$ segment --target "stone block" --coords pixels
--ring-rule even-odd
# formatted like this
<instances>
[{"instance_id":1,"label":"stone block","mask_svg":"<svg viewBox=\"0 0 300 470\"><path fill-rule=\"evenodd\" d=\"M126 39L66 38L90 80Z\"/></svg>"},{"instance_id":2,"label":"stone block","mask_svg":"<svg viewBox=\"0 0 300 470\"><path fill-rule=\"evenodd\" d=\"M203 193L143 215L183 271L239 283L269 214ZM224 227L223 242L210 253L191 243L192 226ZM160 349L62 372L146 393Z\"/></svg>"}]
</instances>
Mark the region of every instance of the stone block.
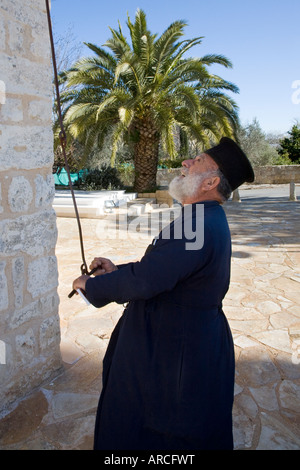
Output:
<instances>
[{"instance_id":1,"label":"stone block","mask_svg":"<svg viewBox=\"0 0 300 470\"><path fill-rule=\"evenodd\" d=\"M42 100L33 100L29 102L28 107L28 117L36 123L38 124L41 123L45 123L45 120L51 127L52 125L51 121L52 109L52 104L50 100L44 100L40 99Z\"/></svg>"},{"instance_id":2,"label":"stone block","mask_svg":"<svg viewBox=\"0 0 300 470\"><path fill-rule=\"evenodd\" d=\"M56 291L48 295L32 302L24 307L20 309L16 309L9 317L8 325L8 329L11 330L18 328L22 325L28 322L38 319L42 320L44 318L56 312L58 312L59 298Z\"/></svg>"},{"instance_id":3,"label":"stone block","mask_svg":"<svg viewBox=\"0 0 300 470\"><path fill-rule=\"evenodd\" d=\"M48 403L46 398L42 391L40 391L21 402L14 410L14 411L4 418L1 424L0 437L0 446L6 447L20 441L25 438L29 438L34 431L38 428L43 418L48 413Z\"/></svg>"},{"instance_id":4,"label":"stone block","mask_svg":"<svg viewBox=\"0 0 300 470\"><path fill-rule=\"evenodd\" d=\"M288 353L291 353L291 349L290 340L288 332L282 329L276 330L271 330L265 331L258 333L253 333L252 336L260 342L275 349Z\"/></svg>"},{"instance_id":5,"label":"stone block","mask_svg":"<svg viewBox=\"0 0 300 470\"><path fill-rule=\"evenodd\" d=\"M10 330L20 327L23 324L30 321L36 319L40 314L39 301L37 300L33 302L20 309L16 309L13 313L9 318L9 322L8 326Z\"/></svg>"},{"instance_id":6,"label":"stone block","mask_svg":"<svg viewBox=\"0 0 300 470\"><path fill-rule=\"evenodd\" d=\"M1 114L1 121L4 122L13 122L13 123L22 121L23 119L23 113L22 100L18 98L6 98L5 105L1 106L0 110Z\"/></svg>"},{"instance_id":7,"label":"stone block","mask_svg":"<svg viewBox=\"0 0 300 470\"><path fill-rule=\"evenodd\" d=\"M33 193L31 185L29 181L23 176L17 176L12 178L9 188L8 193L8 201L12 212L27 212L30 206L31 202L33 198Z\"/></svg>"},{"instance_id":8,"label":"stone block","mask_svg":"<svg viewBox=\"0 0 300 470\"><path fill-rule=\"evenodd\" d=\"M278 408L278 403L276 395L276 384L268 384L268 385L255 388L250 388L251 393L253 396L257 404L262 408L266 410L273 411L277 410Z\"/></svg>"},{"instance_id":9,"label":"stone block","mask_svg":"<svg viewBox=\"0 0 300 470\"><path fill-rule=\"evenodd\" d=\"M51 173L44 179L42 175L37 175L35 179L35 188L36 192L35 199L35 207L40 209L41 208L47 208L52 202L54 198L55 194L55 190L54 179Z\"/></svg>"},{"instance_id":10,"label":"stone block","mask_svg":"<svg viewBox=\"0 0 300 470\"><path fill-rule=\"evenodd\" d=\"M64 393L56 394L53 400L52 404L53 408L53 412L55 419L60 419L68 417L73 415L75 410L79 413L87 412L88 411L93 410L97 407L98 399L98 395L85 394L69 393Z\"/></svg>"},{"instance_id":11,"label":"stone block","mask_svg":"<svg viewBox=\"0 0 300 470\"><path fill-rule=\"evenodd\" d=\"M28 278L27 289L30 293L34 299L35 298L46 293L58 286L58 280L57 261L55 256L48 256L39 258L29 263L28 270Z\"/></svg>"},{"instance_id":12,"label":"stone block","mask_svg":"<svg viewBox=\"0 0 300 470\"><path fill-rule=\"evenodd\" d=\"M8 292L7 279L5 273L6 262L4 261L0 261L0 312L1 310L5 310L7 309L9 304L8 297Z\"/></svg>"},{"instance_id":13,"label":"stone block","mask_svg":"<svg viewBox=\"0 0 300 470\"><path fill-rule=\"evenodd\" d=\"M31 126L30 128L17 125L13 126L3 125L2 127L1 144L0 165L2 172L11 169L23 169L28 170L46 167L50 167L53 163L53 134L51 126Z\"/></svg>"},{"instance_id":14,"label":"stone block","mask_svg":"<svg viewBox=\"0 0 300 470\"><path fill-rule=\"evenodd\" d=\"M0 378L2 378L1 369L4 369L4 382L1 381L0 396L0 413L12 405L15 404L17 399L23 398L46 381L57 375L57 371L61 368L61 360L59 352L58 350L52 351L52 356L43 357L42 355L36 356L30 361L23 363L21 361L21 356L15 354L11 360L12 364L10 368L7 366L0 368Z\"/></svg>"},{"instance_id":15,"label":"stone block","mask_svg":"<svg viewBox=\"0 0 300 470\"><path fill-rule=\"evenodd\" d=\"M26 0L26 2L22 2L21 5L19 0L1 0L0 8L8 13L13 20L19 21L28 25L34 28L41 24L45 27L47 26L46 19L45 10L46 12L45 3L43 0Z\"/></svg>"},{"instance_id":16,"label":"stone block","mask_svg":"<svg viewBox=\"0 0 300 470\"><path fill-rule=\"evenodd\" d=\"M261 387L266 385L272 382L276 382L280 380L280 375L270 356L268 352L262 348L249 348L242 350L242 351L239 357L238 365L239 371L241 376L246 377L248 386L255 388Z\"/></svg>"},{"instance_id":17,"label":"stone block","mask_svg":"<svg viewBox=\"0 0 300 470\"><path fill-rule=\"evenodd\" d=\"M6 46L6 29L4 21L0 14L0 50L3 51L5 50Z\"/></svg>"},{"instance_id":18,"label":"stone block","mask_svg":"<svg viewBox=\"0 0 300 470\"><path fill-rule=\"evenodd\" d=\"M44 320L40 327L40 347L42 352L47 349L59 345L60 341L60 336L59 319L58 315L56 315L51 317Z\"/></svg>"},{"instance_id":19,"label":"stone block","mask_svg":"<svg viewBox=\"0 0 300 470\"><path fill-rule=\"evenodd\" d=\"M299 416L300 410L300 385L289 380L285 380L280 384L279 391L279 395L281 403L284 408L289 410Z\"/></svg>"},{"instance_id":20,"label":"stone block","mask_svg":"<svg viewBox=\"0 0 300 470\"><path fill-rule=\"evenodd\" d=\"M16 344L17 360L23 364L29 364L35 356L36 340L32 328L29 328L24 335L17 335L15 339Z\"/></svg>"},{"instance_id":21,"label":"stone block","mask_svg":"<svg viewBox=\"0 0 300 470\"><path fill-rule=\"evenodd\" d=\"M23 257L19 257L17 258L12 260L12 269L13 287L15 298L15 308L21 308L23 304L23 298L24 278L25 272L24 263L24 259Z\"/></svg>"},{"instance_id":22,"label":"stone block","mask_svg":"<svg viewBox=\"0 0 300 470\"><path fill-rule=\"evenodd\" d=\"M261 431L259 441L256 450L299 450L300 440L298 436L294 434L290 428L286 426L285 422L280 421L277 417L271 415L263 412L261 414Z\"/></svg>"},{"instance_id":23,"label":"stone block","mask_svg":"<svg viewBox=\"0 0 300 470\"><path fill-rule=\"evenodd\" d=\"M21 55L24 51L24 45L25 39L24 41L25 29L25 25L19 22L13 21L9 21L7 22L8 30L8 45L11 51L17 52Z\"/></svg>"},{"instance_id":24,"label":"stone block","mask_svg":"<svg viewBox=\"0 0 300 470\"><path fill-rule=\"evenodd\" d=\"M49 67L45 67L45 63L34 62L25 57L21 57L16 55L10 55L3 53L0 56L0 64L1 76L5 77L6 87L6 92L11 94L30 95L51 99L52 93L52 81L50 64L49 62Z\"/></svg>"},{"instance_id":25,"label":"stone block","mask_svg":"<svg viewBox=\"0 0 300 470\"><path fill-rule=\"evenodd\" d=\"M32 36L33 40L30 46L30 51L34 56L43 60L49 61L50 57L50 39L48 33L48 25L43 24L39 24L34 28L32 28ZM47 28L47 35L45 35L45 28Z\"/></svg>"},{"instance_id":26,"label":"stone block","mask_svg":"<svg viewBox=\"0 0 300 470\"><path fill-rule=\"evenodd\" d=\"M39 301L41 312L43 316L49 316L50 313L56 312L58 311L59 301L59 297L56 290L48 295L39 299Z\"/></svg>"},{"instance_id":27,"label":"stone block","mask_svg":"<svg viewBox=\"0 0 300 470\"><path fill-rule=\"evenodd\" d=\"M23 253L33 256L41 256L51 253L55 246L57 238L56 217L54 210L53 209L34 214L21 216L15 219L6 219L0 222L0 251L3 256L17 256Z\"/></svg>"}]
</instances>

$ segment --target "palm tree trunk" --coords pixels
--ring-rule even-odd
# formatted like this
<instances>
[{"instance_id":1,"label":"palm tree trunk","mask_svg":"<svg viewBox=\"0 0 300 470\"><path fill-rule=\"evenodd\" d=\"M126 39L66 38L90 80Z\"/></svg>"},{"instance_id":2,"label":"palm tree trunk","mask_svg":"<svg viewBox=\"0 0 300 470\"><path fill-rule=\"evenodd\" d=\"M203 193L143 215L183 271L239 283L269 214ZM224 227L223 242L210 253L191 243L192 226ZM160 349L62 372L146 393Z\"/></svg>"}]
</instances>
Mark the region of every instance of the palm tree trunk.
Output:
<instances>
[{"instance_id":1,"label":"palm tree trunk","mask_svg":"<svg viewBox=\"0 0 300 470\"><path fill-rule=\"evenodd\" d=\"M153 192L156 188L156 180L158 160L159 140L159 135L150 119L144 119L134 126L138 130L139 136L138 142L135 143L134 148L134 156L135 174L134 189L138 192Z\"/></svg>"}]
</instances>

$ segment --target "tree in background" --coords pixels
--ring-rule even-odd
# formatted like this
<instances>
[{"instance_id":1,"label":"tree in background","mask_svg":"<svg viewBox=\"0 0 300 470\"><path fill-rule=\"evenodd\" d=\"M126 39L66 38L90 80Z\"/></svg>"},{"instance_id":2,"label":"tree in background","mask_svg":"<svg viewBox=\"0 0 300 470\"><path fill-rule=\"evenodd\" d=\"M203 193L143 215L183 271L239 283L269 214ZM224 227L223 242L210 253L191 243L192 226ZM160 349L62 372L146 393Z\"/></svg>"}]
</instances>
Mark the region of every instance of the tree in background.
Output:
<instances>
[{"instance_id":1,"label":"tree in background","mask_svg":"<svg viewBox=\"0 0 300 470\"><path fill-rule=\"evenodd\" d=\"M110 29L113 36L104 44L111 52L92 44L86 44L96 56L79 59L73 66L61 75L62 81L67 87L62 99L64 107L64 122L68 133L84 145L86 159L94 148L102 149L106 136L110 136L111 148L111 161L113 165L119 144L126 143L132 149L135 171L135 190L142 191L155 187L159 149L161 143L171 159L177 156L174 141L174 131L177 125L181 130L181 146L180 155L186 154L188 138L193 138L205 146L217 142L223 135L234 137L238 122L237 107L234 101L222 91L238 92L238 87L207 71L207 66L214 64L231 67L230 61L223 56L213 54L198 58L185 58L188 51L193 47L201 43L202 37L181 41L186 24L182 21L174 21L159 38L148 30L145 13L141 10L137 10L134 24L128 16L127 22L131 43L124 37L120 24L118 30Z\"/></svg>"},{"instance_id":2,"label":"tree in background","mask_svg":"<svg viewBox=\"0 0 300 470\"><path fill-rule=\"evenodd\" d=\"M284 160L289 159L292 164L300 164L300 126L298 122L297 124L293 125L291 130L287 134L291 137L286 137L280 140L280 146L278 152Z\"/></svg>"},{"instance_id":3,"label":"tree in background","mask_svg":"<svg viewBox=\"0 0 300 470\"><path fill-rule=\"evenodd\" d=\"M74 34L72 26L68 26L64 34L59 36L55 37L55 43L56 63L58 71L61 71L71 67L72 63L80 58L82 47ZM79 142L73 139L70 139L66 156L71 172L77 172L80 168L81 155L83 154L83 149ZM65 167L65 162L61 147L57 145L58 140L57 138L54 147L54 155L53 174ZM54 99L53 102L53 123L57 122L58 116L56 96L54 86L53 88ZM60 87L60 93L64 92L63 82Z\"/></svg>"},{"instance_id":4,"label":"tree in background","mask_svg":"<svg viewBox=\"0 0 300 470\"><path fill-rule=\"evenodd\" d=\"M260 166L276 164L279 156L277 151L268 141L265 134L262 130L257 119L255 118L252 123L245 126L240 126L238 132L238 139L241 146L251 162L255 166Z\"/></svg>"}]
</instances>

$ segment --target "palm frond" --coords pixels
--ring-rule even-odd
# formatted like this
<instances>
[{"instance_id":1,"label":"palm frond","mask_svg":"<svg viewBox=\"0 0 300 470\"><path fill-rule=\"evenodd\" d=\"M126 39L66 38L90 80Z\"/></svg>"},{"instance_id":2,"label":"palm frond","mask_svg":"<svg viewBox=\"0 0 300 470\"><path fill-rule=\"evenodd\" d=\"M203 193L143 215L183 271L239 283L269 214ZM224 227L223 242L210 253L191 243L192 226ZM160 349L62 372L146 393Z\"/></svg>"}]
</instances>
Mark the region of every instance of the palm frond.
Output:
<instances>
[{"instance_id":1,"label":"palm frond","mask_svg":"<svg viewBox=\"0 0 300 470\"><path fill-rule=\"evenodd\" d=\"M129 29L131 38L132 46L133 51L136 56L140 57L141 53L141 38L148 35L146 16L144 11L140 9L137 9L135 17L134 25L131 21L129 16L127 14L127 25Z\"/></svg>"},{"instance_id":2,"label":"palm frond","mask_svg":"<svg viewBox=\"0 0 300 470\"><path fill-rule=\"evenodd\" d=\"M123 54L130 51L130 46L122 32L120 25L119 27L119 31L109 28L112 34L112 37L105 42L104 46L108 47L114 54L117 59L121 58Z\"/></svg>"},{"instance_id":3,"label":"palm frond","mask_svg":"<svg viewBox=\"0 0 300 470\"><path fill-rule=\"evenodd\" d=\"M227 68L232 68L232 63L229 59L222 55L213 54L209 54L207 55L206 55L201 58L201 62L206 65L218 64L222 65Z\"/></svg>"}]
</instances>

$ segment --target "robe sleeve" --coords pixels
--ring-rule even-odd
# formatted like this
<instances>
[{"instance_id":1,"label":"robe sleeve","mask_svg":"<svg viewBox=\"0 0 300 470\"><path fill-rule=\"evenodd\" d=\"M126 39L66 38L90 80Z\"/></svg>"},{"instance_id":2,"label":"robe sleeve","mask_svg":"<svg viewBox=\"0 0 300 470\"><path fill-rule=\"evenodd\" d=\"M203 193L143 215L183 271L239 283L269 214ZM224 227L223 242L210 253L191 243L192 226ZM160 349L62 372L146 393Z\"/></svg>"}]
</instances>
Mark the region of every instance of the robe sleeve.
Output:
<instances>
[{"instance_id":1,"label":"robe sleeve","mask_svg":"<svg viewBox=\"0 0 300 470\"><path fill-rule=\"evenodd\" d=\"M88 279L86 286L86 294L90 302L96 307L101 307L110 302L124 303L133 300L149 299L161 293L172 290L178 282L182 281L198 270L201 270L206 264L211 252L211 243L209 243L209 235L206 235L206 242L202 248L197 250L192 250L186 249L186 242L185 238L179 239L159 239L156 244L150 252L146 253L140 261L128 263L116 271Z\"/></svg>"}]
</instances>

